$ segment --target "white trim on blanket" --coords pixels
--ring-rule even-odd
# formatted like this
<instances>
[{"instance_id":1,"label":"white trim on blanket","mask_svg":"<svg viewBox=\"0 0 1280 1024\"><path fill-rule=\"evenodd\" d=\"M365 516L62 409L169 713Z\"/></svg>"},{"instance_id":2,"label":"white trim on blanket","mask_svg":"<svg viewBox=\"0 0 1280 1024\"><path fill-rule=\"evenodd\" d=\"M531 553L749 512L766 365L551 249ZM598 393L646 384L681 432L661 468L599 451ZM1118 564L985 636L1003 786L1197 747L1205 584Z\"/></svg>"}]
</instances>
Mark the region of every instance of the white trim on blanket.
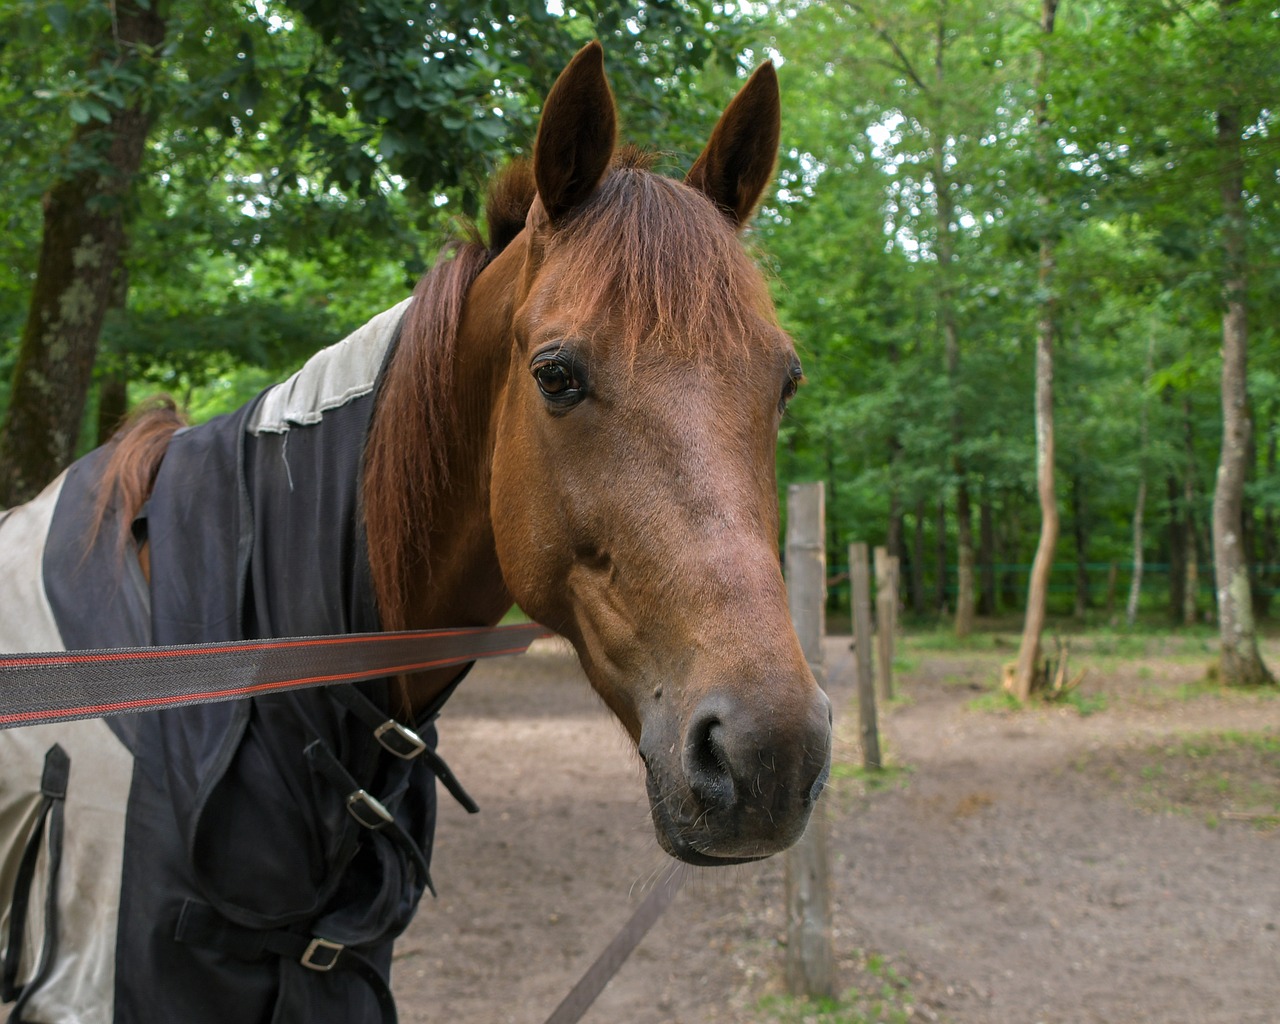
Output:
<instances>
[{"instance_id":1,"label":"white trim on blanket","mask_svg":"<svg viewBox=\"0 0 1280 1024\"><path fill-rule=\"evenodd\" d=\"M411 299L407 299L378 315L343 340L321 351L309 359L303 367L287 380L269 389L261 398L246 428L250 434L286 433L294 426L318 425L324 413L370 393L374 388L390 342Z\"/></svg>"}]
</instances>

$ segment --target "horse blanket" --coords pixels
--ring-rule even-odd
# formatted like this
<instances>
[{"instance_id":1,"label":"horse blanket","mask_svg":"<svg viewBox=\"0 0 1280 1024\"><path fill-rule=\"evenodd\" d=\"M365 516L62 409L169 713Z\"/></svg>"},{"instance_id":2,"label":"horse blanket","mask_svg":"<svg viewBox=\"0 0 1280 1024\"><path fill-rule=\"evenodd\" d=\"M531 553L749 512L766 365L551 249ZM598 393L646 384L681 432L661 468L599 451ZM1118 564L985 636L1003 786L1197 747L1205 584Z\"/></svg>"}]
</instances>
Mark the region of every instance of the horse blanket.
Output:
<instances>
[{"instance_id":1,"label":"horse blanket","mask_svg":"<svg viewBox=\"0 0 1280 1024\"><path fill-rule=\"evenodd\" d=\"M416 724L425 752L404 728L387 729L386 686L362 684L257 697L241 701L0 733L0 942L4 942L4 998L16 1001L11 1020L59 1024L324 1024L395 1020L388 984L392 940L408 923L425 887L435 818L433 713ZM0 652L190 643L377 630L360 508L360 464L377 387L409 299L327 350L241 410L174 435L148 503L130 528L151 547L151 584L147 585L133 544L121 549L112 520L96 535L89 525L105 449L79 460L30 503L0 514Z\"/></svg>"}]
</instances>

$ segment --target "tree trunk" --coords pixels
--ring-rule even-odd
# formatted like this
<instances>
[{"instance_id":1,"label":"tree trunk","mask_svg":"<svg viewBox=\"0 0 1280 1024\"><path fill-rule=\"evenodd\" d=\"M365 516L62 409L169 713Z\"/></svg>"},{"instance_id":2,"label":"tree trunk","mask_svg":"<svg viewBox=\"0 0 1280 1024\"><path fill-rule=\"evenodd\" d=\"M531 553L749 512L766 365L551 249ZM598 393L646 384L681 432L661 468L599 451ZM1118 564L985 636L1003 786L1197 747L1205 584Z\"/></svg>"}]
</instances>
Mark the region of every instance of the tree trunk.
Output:
<instances>
[{"instance_id":1,"label":"tree trunk","mask_svg":"<svg viewBox=\"0 0 1280 1024\"><path fill-rule=\"evenodd\" d=\"M939 312L943 330L946 368L953 404L951 435L953 450L958 451L963 439L963 420L959 406L960 386L960 347L958 323L954 308L953 253L951 226L954 212L940 142L935 148L937 152L935 171L938 215L938 240ZM956 478L957 584L954 629L958 637L968 636L973 630L975 611L975 562L971 505L965 462L956 454L951 463Z\"/></svg>"},{"instance_id":2,"label":"tree trunk","mask_svg":"<svg viewBox=\"0 0 1280 1024\"><path fill-rule=\"evenodd\" d=\"M824 514L827 523L826 544L837 553L844 550L841 540L842 532L839 518L835 511L839 497L838 486L838 473L835 461L835 445L829 432L825 437L826 491L830 498L824 497ZM828 516L825 510L827 506L833 511Z\"/></svg>"},{"instance_id":3,"label":"tree trunk","mask_svg":"<svg viewBox=\"0 0 1280 1024\"><path fill-rule=\"evenodd\" d=\"M1166 533L1166 539L1169 568L1169 613L1171 621L1176 624L1181 622L1184 608L1186 574L1184 561L1186 547L1183 534L1184 518L1181 508L1181 486L1176 476L1170 472L1166 479L1169 512Z\"/></svg>"},{"instance_id":4,"label":"tree trunk","mask_svg":"<svg viewBox=\"0 0 1280 1024\"><path fill-rule=\"evenodd\" d=\"M1264 502L1261 518L1260 554L1261 564L1258 568L1258 577L1266 591L1261 600L1262 615L1269 615L1273 594L1272 589L1275 579L1275 569L1277 556L1276 545L1276 522L1273 504ZM1275 479L1277 467L1277 432L1273 416L1267 437L1266 472L1268 479Z\"/></svg>"},{"instance_id":5,"label":"tree trunk","mask_svg":"<svg viewBox=\"0 0 1280 1024\"><path fill-rule=\"evenodd\" d=\"M1076 551L1074 615L1077 620L1084 620L1090 605L1089 578L1087 555L1087 529L1086 512L1082 478L1077 470L1071 477L1073 537Z\"/></svg>"},{"instance_id":6,"label":"tree trunk","mask_svg":"<svg viewBox=\"0 0 1280 1024\"><path fill-rule=\"evenodd\" d=\"M975 611L974 558L972 516L966 466L959 454L963 433L963 419L960 407L960 343L958 319L955 307L955 260L953 239L954 205L946 159L946 141L948 134L942 103L949 90L945 60L948 30L945 5L938 7L934 56L933 121L933 180L935 196L938 318L943 334L945 364L952 403L951 436L953 451L952 467L957 483L956 509L958 574L954 628L957 636L964 637L972 633Z\"/></svg>"},{"instance_id":7,"label":"tree trunk","mask_svg":"<svg viewBox=\"0 0 1280 1024\"><path fill-rule=\"evenodd\" d=\"M1218 111L1217 136L1221 166L1222 225L1224 258L1221 395L1223 435L1214 495L1212 531L1221 654L1221 678L1229 685L1254 685L1274 682L1258 652L1242 529L1243 494L1251 428L1247 404L1246 217L1243 198L1243 172L1238 109L1229 103ZM1233 3L1223 2L1223 11L1228 12Z\"/></svg>"},{"instance_id":8,"label":"tree trunk","mask_svg":"<svg viewBox=\"0 0 1280 1024\"><path fill-rule=\"evenodd\" d=\"M1040 662L1040 643L1046 616L1048 587L1059 533L1059 522L1054 475L1053 368L1054 306L1048 289L1053 276L1055 257L1053 241L1047 237L1040 240L1039 281L1044 298L1037 328L1035 414L1037 453L1037 485L1041 514L1041 531L1030 575L1025 621L1019 652L1009 690L1018 700L1025 701L1031 693ZM1046 0L1047 7L1056 0Z\"/></svg>"},{"instance_id":9,"label":"tree trunk","mask_svg":"<svg viewBox=\"0 0 1280 1024\"><path fill-rule=\"evenodd\" d=\"M957 485L957 522L958 542L957 546L958 564L955 632L958 637L968 636L973 630L975 615L975 553L973 541L972 513L967 484L962 478Z\"/></svg>"},{"instance_id":10,"label":"tree trunk","mask_svg":"<svg viewBox=\"0 0 1280 1024\"><path fill-rule=\"evenodd\" d=\"M41 244L27 319L21 334L8 409L0 429L0 507L17 504L33 496L74 457L103 319L116 294L117 276L124 244L127 196L140 165L154 113L143 89L122 107L113 109L108 124L92 121L77 127L71 140L81 171L55 183L45 195ZM134 0L118 0L113 21L97 44L97 64L134 64L142 76L149 76L149 52L163 41L165 23L155 4L144 9Z\"/></svg>"},{"instance_id":11,"label":"tree trunk","mask_svg":"<svg viewBox=\"0 0 1280 1024\"><path fill-rule=\"evenodd\" d=\"M989 493L984 493L980 501L979 522L979 549L980 593L977 613L988 616L996 614L998 603L995 546L995 532L994 513Z\"/></svg>"},{"instance_id":12,"label":"tree trunk","mask_svg":"<svg viewBox=\"0 0 1280 1024\"><path fill-rule=\"evenodd\" d=\"M1255 502L1245 500L1242 507L1242 544L1250 585L1251 606L1256 620L1265 615L1267 601L1262 593L1257 551L1258 527ZM1251 428L1246 459L1246 487L1255 474L1258 458L1256 435ZM1252 412L1250 412L1250 420L1252 425Z\"/></svg>"},{"instance_id":13,"label":"tree trunk","mask_svg":"<svg viewBox=\"0 0 1280 1024\"><path fill-rule=\"evenodd\" d=\"M1139 603L1144 569L1143 531L1147 486L1145 474L1140 475L1132 526L1133 545L1132 552L1133 566L1126 609L1126 621L1129 626L1135 626Z\"/></svg>"},{"instance_id":14,"label":"tree trunk","mask_svg":"<svg viewBox=\"0 0 1280 1024\"><path fill-rule=\"evenodd\" d=\"M1133 543L1133 568L1126 610L1126 623L1132 627L1136 621L1141 589L1144 566L1143 533L1147 486L1146 460L1149 434L1148 413L1149 389L1154 366L1155 334L1153 330L1148 337L1142 397L1140 408L1138 465L1139 469L1139 482L1132 527Z\"/></svg>"},{"instance_id":15,"label":"tree trunk","mask_svg":"<svg viewBox=\"0 0 1280 1024\"><path fill-rule=\"evenodd\" d=\"M1181 593L1181 621L1186 626L1193 626L1197 623L1199 580L1198 571L1197 520L1195 512L1196 494L1196 459L1191 397L1184 395L1184 447L1185 467L1182 489L1182 545L1179 560L1182 572Z\"/></svg>"},{"instance_id":16,"label":"tree trunk","mask_svg":"<svg viewBox=\"0 0 1280 1024\"><path fill-rule=\"evenodd\" d=\"M936 570L935 599L936 610L940 616L946 615L949 606L948 591L948 561L946 508L944 502L940 499L936 506L935 552Z\"/></svg>"},{"instance_id":17,"label":"tree trunk","mask_svg":"<svg viewBox=\"0 0 1280 1024\"><path fill-rule=\"evenodd\" d=\"M925 504L923 500L918 500L915 507L912 552L910 563L910 573L912 593L912 607L915 614L922 617L926 614L926 602L924 576L924 532Z\"/></svg>"},{"instance_id":18,"label":"tree trunk","mask_svg":"<svg viewBox=\"0 0 1280 1024\"><path fill-rule=\"evenodd\" d=\"M888 520L885 545L889 554L901 558L903 554L903 515L901 494L898 483L901 460L901 447L896 438L891 438L889 444L889 462L890 468Z\"/></svg>"},{"instance_id":19,"label":"tree trunk","mask_svg":"<svg viewBox=\"0 0 1280 1024\"><path fill-rule=\"evenodd\" d=\"M1059 524L1054 475L1055 441L1053 415L1053 343L1055 331L1056 304L1054 295L1055 245L1052 225L1041 225L1038 280L1041 299L1037 330L1035 386L1035 413L1037 460L1037 487L1041 513L1041 531L1030 575L1024 627L1017 660L1006 686L1019 701L1026 701L1030 695L1039 668L1041 639L1046 615L1048 586L1059 533ZM1038 74L1037 124L1040 145L1047 151L1054 140L1050 139L1047 99L1047 53L1042 46ZM1053 31L1058 0L1042 0L1041 30L1046 42ZM1043 212L1048 204L1049 170L1053 156L1046 155L1040 204Z\"/></svg>"},{"instance_id":20,"label":"tree trunk","mask_svg":"<svg viewBox=\"0 0 1280 1024\"><path fill-rule=\"evenodd\" d=\"M96 431L97 444L102 445L108 442L124 422L128 414L128 379L122 368L100 376L98 387L97 427Z\"/></svg>"},{"instance_id":21,"label":"tree trunk","mask_svg":"<svg viewBox=\"0 0 1280 1024\"><path fill-rule=\"evenodd\" d=\"M1002 604L1007 607L1017 607L1020 591L1020 580L1017 565L1022 556L1021 537L1021 523L1017 501L1006 498L1005 541L997 544L997 560L1007 565L1005 571L999 575Z\"/></svg>"}]
</instances>

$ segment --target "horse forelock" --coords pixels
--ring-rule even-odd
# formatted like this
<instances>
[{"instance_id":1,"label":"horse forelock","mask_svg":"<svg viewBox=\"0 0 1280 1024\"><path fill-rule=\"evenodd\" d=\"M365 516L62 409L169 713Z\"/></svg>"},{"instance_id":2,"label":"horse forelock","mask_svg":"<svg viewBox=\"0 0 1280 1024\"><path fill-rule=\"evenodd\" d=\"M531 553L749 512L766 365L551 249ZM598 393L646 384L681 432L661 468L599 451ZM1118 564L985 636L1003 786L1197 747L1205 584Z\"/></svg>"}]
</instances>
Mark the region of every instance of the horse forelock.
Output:
<instances>
[{"instance_id":1,"label":"horse forelock","mask_svg":"<svg viewBox=\"0 0 1280 1024\"><path fill-rule=\"evenodd\" d=\"M591 325L609 317L612 340L632 359L649 347L660 346L672 355L698 363L728 365L739 364L763 329L775 329L777 322L766 280L735 230L705 194L652 171L653 155L631 147L621 148L609 172L588 201L549 236L544 253L549 267L554 260L556 314L570 328L590 334Z\"/></svg>"}]
</instances>

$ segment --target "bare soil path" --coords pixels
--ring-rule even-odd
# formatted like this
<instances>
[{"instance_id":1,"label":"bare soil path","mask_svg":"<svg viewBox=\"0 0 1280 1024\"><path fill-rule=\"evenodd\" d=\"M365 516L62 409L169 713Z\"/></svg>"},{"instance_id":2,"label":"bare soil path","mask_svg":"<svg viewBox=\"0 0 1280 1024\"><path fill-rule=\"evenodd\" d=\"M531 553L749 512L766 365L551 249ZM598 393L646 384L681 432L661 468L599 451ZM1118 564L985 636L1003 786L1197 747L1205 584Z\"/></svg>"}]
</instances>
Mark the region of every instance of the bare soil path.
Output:
<instances>
[{"instance_id":1,"label":"bare soil path","mask_svg":"<svg viewBox=\"0 0 1280 1024\"><path fill-rule=\"evenodd\" d=\"M1280 1021L1280 835L1206 811L1176 812L1142 781L1160 768L1151 746L1178 735L1223 730L1280 732L1280 698L1185 692L1207 659L1102 659L1092 685L1108 694L1107 709L1084 717L1069 707L1004 714L972 710L973 700L992 678L992 656L962 652L913 654L900 686L906 698L883 715L882 730L891 758L908 769L871 793L846 769L829 794L837 954L842 984L867 994L858 1004L870 1020L936 1020L962 1024L1259 1024ZM547 641L522 659L479 665L441 720L441 751L484 808L470 817L444 796L433 871L441 898L427 901L397 950L394 982L405 1024L540 1024L631 912L668 861L652 838L640 769L629 742L595 699L567 649ZM781 990L784 866L777 860L740 868L691 870L685 889L585 1019L594 1024L760 1024L777 1019L767 997ZM838 711L838 763L858 763L848 640L828 640L829 685ZM805 1018L836 1022L862 1020L852 1015Z\"/></svg>"}]
</instances>

